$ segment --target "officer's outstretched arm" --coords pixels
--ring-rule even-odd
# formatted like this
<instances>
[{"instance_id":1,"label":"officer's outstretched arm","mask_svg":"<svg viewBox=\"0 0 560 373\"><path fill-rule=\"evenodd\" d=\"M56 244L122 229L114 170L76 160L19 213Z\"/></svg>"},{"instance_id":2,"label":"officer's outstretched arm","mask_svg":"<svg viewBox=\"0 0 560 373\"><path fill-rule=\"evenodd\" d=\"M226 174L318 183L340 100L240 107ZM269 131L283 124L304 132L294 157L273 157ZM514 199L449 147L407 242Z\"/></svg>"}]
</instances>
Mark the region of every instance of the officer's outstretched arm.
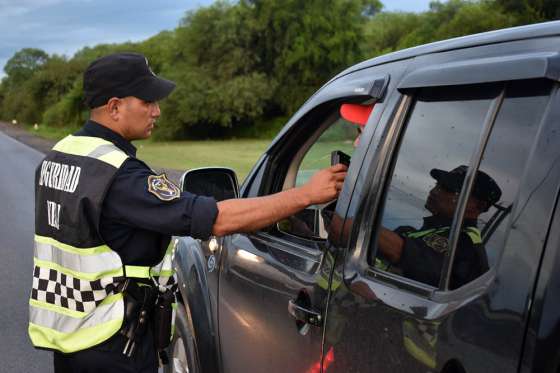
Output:
<instances>
[{"instance_id":1,"label":"officer's outstretched arm","mask_svg":"<svg viewBox=\"0 0 560 373\"><path fill-rule=\"evenodd\" d=\"M337 198L343 184L346 175L347 167L342 164L338 164L322 170L313 175L309 182L301 186L267 196L255 198L226 200L218 203L218 214L212 230L213 235L221 236L237 232L248 232L258 230L290 216L310 205L326 203Z\"/></svg>"}]
</instances>

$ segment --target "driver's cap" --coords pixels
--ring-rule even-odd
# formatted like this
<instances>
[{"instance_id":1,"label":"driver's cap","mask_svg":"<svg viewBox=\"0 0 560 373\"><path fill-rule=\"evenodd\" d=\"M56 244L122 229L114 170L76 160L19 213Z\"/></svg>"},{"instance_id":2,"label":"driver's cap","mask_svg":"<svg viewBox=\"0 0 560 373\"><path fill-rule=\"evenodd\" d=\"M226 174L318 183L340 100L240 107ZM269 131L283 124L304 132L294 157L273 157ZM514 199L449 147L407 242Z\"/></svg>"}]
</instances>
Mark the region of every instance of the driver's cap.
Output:
<instances>
[{"instance_id":1,"label":"driver's cap","mask_svg":"<svg viewBox=\"0 0 560 373\"><path fill-rule=\"evenodd\" d=\"M374 106L373 104L367 105L346 103L341 105L340 110L340 114L342 118L348 121L356 124L362 127L365 126Z\"/></svg>"}]
</instances>

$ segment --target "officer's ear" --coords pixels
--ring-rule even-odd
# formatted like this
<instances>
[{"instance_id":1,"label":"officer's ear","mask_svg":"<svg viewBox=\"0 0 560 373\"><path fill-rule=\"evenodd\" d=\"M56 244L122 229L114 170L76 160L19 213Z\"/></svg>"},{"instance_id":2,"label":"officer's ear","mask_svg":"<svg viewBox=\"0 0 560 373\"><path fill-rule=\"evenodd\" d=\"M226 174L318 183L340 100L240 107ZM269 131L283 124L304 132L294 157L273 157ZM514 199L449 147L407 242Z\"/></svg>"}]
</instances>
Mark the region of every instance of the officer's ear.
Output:
<instances>
[{"instance_id":1,"label":"officer's ear","mask_svg":"<svg viewBox=\"0 0 560 373\"><path fill-rule=\"evenodd\" d=\"M115 121L119 120L118 119L118 116L121 109L122 100L116 97L111 97L113 98L109 99L106 105L107 114Z\"/></svg>"}]
</instances>

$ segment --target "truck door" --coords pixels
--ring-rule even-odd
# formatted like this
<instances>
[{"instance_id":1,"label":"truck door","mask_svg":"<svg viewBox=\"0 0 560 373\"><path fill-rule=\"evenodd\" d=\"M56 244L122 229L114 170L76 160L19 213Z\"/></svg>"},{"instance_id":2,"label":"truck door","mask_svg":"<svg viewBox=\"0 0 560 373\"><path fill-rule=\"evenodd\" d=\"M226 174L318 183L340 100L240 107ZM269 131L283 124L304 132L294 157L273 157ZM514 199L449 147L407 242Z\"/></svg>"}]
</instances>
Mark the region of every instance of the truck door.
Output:
<instances>
[{"instance_id":1,"label":"truck door","mask_svg":"<svg viewBox=\"0 0 560 373\"><path fill-rule=\"evenodd\" d=\"M533 165L542 147L553 150L538 134L552 133L549 115L558 88L542 69L536 73L536 66L552 54L527 55L490 58L486 60L435 64L432 57L420 58L398 87L402 95L397 108L387 120L384 132L376 134L365 159L344 225L348 227L348 248L334 265L343 280L330 296L324 350L331 352L330 364L324 368L328 372L457 372L516 371L522 345L531 294L552 208L538 203L550 192L548 176L557 158L550 156L537 171Z\"/></svg>"},{"instance_id":2,"label":"truck door","mask_svg":"<svg viewBox=\"0 0 560 373\"><path fill-rule=\"evenodd\" d=\"M220 343L223 371L230 372L319 372L322 355L322 327L334 257L330 251L332 236L327 229L333 214L343 214L352 191L353 182L346 182L340 200L321 206L313 206L296 215L260 231L249 234L235 234L224 239L221 252L218 306ZM342 119L339 112L341 103L348 101L371 104L382 101L382 95L386 92L389 77L384 74L373 75L367 69L340 78L326 86L299 111L283 130L260 161L258 167L249 175L241 193L244 198L265 195L305 183L313 173L330 165L332 150L340 150L352 156L354 149L353 144L359 128ZM361 158L355 156L352 160L349 177L356 176ZM370 116L370 121L378 120L383 108L381 103L379 109Z\"/></svg>"}]
</instances>

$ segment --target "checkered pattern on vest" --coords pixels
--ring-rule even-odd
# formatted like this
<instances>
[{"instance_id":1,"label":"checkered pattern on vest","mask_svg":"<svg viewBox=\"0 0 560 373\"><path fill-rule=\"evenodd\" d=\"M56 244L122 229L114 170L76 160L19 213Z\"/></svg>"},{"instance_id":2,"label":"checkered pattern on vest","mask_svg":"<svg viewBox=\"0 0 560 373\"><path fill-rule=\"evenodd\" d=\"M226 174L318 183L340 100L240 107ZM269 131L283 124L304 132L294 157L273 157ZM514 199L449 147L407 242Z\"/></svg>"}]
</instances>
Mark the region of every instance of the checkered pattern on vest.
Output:
<instances>
[{"instance_id":1,"label":"checkered pattern on vest","mask_svg":"<svg viewBox=\"0 0 560 373\"><path fill-rule=\"evenodd\" d=\"M91 312L104 299L109 295L115 292L118 282L123 281L125 277L108 277L92 281L78 279L53 269L36 266L34 270L31 298L75 311L84 312Z\"/></svg>"}]
</instances>

